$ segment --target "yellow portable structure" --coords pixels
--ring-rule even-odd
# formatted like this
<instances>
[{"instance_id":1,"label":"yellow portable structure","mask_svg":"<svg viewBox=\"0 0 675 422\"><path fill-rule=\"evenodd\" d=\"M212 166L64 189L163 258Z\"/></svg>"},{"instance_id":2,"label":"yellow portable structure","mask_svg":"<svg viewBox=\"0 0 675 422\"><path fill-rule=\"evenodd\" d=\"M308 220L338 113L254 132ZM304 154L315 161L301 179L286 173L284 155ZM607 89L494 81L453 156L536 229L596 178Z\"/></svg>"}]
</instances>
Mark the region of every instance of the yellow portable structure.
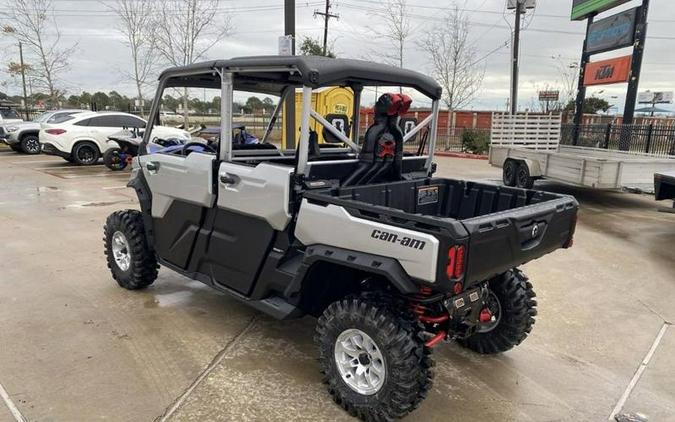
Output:
<instances>
[{"instance_id":1,"label":"yellow portable structure","mask_svg":"<svg viewBox=\"0 0 675 422\"><path fill-rule=\"evenodd\" d=\"M330 87L324 89L318 90L312 94L312 108L318 113L326 118L330 115L341 115L346 116L346 121L349 125L353 121L354 101L354 95L352 90L348 88L338 87ZM297 127L296 132L299 136L300 131L302 104L302 91L296 91L295 122ZM318 133L318 138L320 144L325 142L321 125L313 119L310 119L310 128ZM282 148L286 149L286 131L282 129ZM282 117L282 127L285 127L284 119L286 115L286 110L284 105Z\"/></svg>"}]
</instances>

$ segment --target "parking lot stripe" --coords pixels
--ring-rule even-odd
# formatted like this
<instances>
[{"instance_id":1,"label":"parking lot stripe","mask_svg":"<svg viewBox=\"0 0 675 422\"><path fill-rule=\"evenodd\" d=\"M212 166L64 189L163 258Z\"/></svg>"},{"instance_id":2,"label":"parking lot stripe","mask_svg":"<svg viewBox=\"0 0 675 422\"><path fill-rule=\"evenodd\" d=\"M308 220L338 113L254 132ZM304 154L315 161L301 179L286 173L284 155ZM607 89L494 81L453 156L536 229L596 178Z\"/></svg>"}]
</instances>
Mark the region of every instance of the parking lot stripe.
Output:
<instances>
[{"instance_id":1,"label":"parking lot stripe","mask_svg":"<svg viewBox=\"0 0 675 422\"><path fill-rule=\"evenodd\" d=\"M2 384L0 384L0 395L14 418L18 422L26 422L26 420L14 403L9 396L9 395Z\"/></svg>"},{"instance_id":2,"label":"parking lot stripe","mask_svg":"<svg viewBox=\"0 0 675 422\"><path fill-rule=\"evenodd\" d=\"M608 418L608 421L615 422L615 416L621 412L631 393L635 387L653 356L670 324L665 321L651 347L637 369L633 377L626 388L624 392L611 413Z\"/></svg>"},{"instance_id":3,"label":"parking lot stripe","mask_svg":"<svg viewBox=\"0 0 675 422\"><path fill-rule=\"evenodd\" d=\"M10 164L37 164L42 163L57 162L57 160L53 159L49 159L47 160L27 160L11 161Z\"/></svg>"},{"instance_id":4,"label":"parking lot stripe","mask_svg":"<svg viewBox=\"0 0 675 422\"><path fill-rule=\"evenodd\" d=\"M231 348L252 329L256 321L256 315L254 315L240 333L235 336L214 358L211 363L207 366L184 392L168 407L164 413L158 420L158 422L166 422L180 407L185 401L200 384L221 362L224 359Z\"/></svg>"}]
</instances>

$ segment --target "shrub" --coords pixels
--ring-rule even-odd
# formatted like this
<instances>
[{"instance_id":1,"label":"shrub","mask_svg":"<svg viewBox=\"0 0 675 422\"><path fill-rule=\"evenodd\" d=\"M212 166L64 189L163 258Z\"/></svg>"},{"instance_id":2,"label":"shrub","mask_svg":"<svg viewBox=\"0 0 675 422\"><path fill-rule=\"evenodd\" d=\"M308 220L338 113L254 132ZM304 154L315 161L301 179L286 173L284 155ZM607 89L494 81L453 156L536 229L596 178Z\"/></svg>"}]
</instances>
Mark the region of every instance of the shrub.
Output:
<instances>
[{"instance_id":1,"label":"shrub","mask_svg":"<svg viewBox=\"0 0 675 422\"><path fill-rule=\"evenodd\" d=\"M462 145L463 151L475 154L485 154L488 152L490 143L490 135L488 131L472 129L465 129L462 135Z\"/></svg>"}]
</instances>

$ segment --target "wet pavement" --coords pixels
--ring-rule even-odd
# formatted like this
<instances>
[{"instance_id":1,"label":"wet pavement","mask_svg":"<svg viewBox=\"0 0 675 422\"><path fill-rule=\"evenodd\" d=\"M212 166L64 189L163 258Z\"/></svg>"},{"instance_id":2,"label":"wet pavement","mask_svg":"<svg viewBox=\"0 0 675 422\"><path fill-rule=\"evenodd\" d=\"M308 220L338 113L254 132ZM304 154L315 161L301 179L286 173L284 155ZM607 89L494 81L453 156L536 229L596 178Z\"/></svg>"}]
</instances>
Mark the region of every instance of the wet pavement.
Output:
<instances>
[{"instance_id":1,"label":"wet pavement","mask_svg":"<svg viewBox=\"0 0 675 422\"><path fill-rule=\"evenodd\" d=\"M198 421L323 420L353 420L332 402L320 380L312 339L314 322L311 318L279 323L205 286L162 269L156 283L142 293L119 289L108 273L102 251L102 226L107 215L116 209L137 208L134 192L124 188L129 173L113 173L102 166L80 169L56 157L20 155L0 148L0 289L0 383L23 416L29 421L152 420ZM497 357L477 356L451 343L436 348L436 379L428 399L408 420L441 421L606 421L619 402L622 412L641 412L652 421L675 421L675 329L666 328L658 344L654 343L666 322L675 322L675 215L656 212L658 205L647 195L599 192L542 182L541 188L575 195L582 205L574 249L557 252L523 266L538 292L539 314L532 335L519 348ZM438 175L498 181L501 173L483 161L440 158ZM0 422L14 418L0 402Z\"/></svg>"}]
</instances>

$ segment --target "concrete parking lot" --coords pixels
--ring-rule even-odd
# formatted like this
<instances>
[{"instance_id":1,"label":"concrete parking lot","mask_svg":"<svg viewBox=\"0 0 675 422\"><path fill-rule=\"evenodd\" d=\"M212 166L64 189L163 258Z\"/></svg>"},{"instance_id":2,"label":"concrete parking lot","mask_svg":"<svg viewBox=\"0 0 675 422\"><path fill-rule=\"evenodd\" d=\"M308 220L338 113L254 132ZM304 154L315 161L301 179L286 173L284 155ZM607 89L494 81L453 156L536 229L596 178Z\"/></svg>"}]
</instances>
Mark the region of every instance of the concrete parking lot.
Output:
<instances>
[{"instance_id":1,"label":"concrete parking lot","mask_svg":"<svg viewBox=\"0 0 675 422\"><path fill-rule=\"evenodd\" d=\"M204 286L162 269L156 283L145 291L131 292L118 288L108 272L103 255L102 228L106 216L113 210L138 207L133 192L125 188L128 172L114 173L102 166L77 168L56 157L20 155L0 148L0 384L7 394L0 406L0 421L11 421L20 413L28 421L133 421L162 420L189 421L218 420L226 421L353 420L334 404L321 383L312 340L314 321L310 318L280 323ZM436 382L429 397L408 419L430 421L606 421L615 408L647 415L650 421L675 421L675 329L667 327L675 320L675 215L658 213L653 196L593 191L546 183L541 188L575 195L582 204L574 248L532 262L523 267L535 285L540 306L535 330L523 345L499 357L477 356L451 343L436 348ZM499 180L500 171L479 160L438 158L440 176Z\"/></svg>"}]
</instances>

